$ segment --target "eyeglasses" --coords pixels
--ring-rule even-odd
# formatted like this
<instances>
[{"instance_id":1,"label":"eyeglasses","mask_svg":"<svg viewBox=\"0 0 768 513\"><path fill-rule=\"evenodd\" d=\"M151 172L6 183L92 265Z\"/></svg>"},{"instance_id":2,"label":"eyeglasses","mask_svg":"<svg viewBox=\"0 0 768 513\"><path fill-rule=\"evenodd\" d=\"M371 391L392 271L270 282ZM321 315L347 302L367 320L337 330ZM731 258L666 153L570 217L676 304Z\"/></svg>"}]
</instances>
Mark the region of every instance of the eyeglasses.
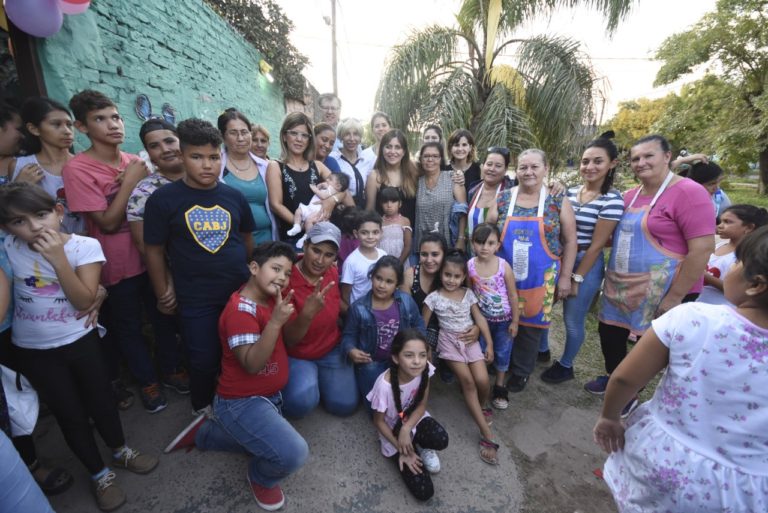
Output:
<instances>
[{"instance_id":1,"label":"eyeglasses","mask_svg":"<svg viewBox=\"0 0 768 513\"><path fill-rule=\"evenodd\" d=\"M495 153L500 154L506 157L509 157L510 153L508 148L495 146L494 147L490 147L487 149L487 153Z\"/></svg>"},{"instance_id":2,"label":"eyeglasses","mask_svg":"<svg viewBox=\"0 0 768 513\"><path fill-rule=\"evenodd\" d=\"M268 144L269 143L269 139L263 138L254 137L253 140L254 143L264 144Z\"/></svg>"},{"instance_id":3,"label":"eyeglasses","mask_svg":"<svg viewBox=\"0 0 768 513\"><path fill-rule=\"evenodd\" d=\"M439 160L441 156L437 155L431 154L429 155L423 155L421 156L422 160Z\"/></svg>"},{"instance_id":4,"label":"eyeglasses","mask_svg":"<svg viewBox=\"0 0 768 513\"><path fill-rule=\"evenodd\" d=\"M228 130L225 134L231 137L236 138L239 136L244 137L242 138L247 138L251 133L250 131L246 129L241 129L243 130Z\"/></svg>"},{"instance_id":5,"label":"eyeglasses","mask_svg":"<svg viewBox=\"0 0 768 513\"><path fill-rule=\"evenodd\" d=\"M340 111L340 108L339 107L331 106L321 106L320 109L326 112L336 112Z\"/></svg>"},{"instance_id":6,"label":"eyeglasses","mask_svg":"<svg viewBox=\"0 0 768 513\"><path fill-rule=\"evenodd\" d=\"M293 130L287 130L286 133L287 134L295 138L301 139L303 140L307 140L311 138L311 134L304 132L297 131Z\"/></svg>"}]
</instances>

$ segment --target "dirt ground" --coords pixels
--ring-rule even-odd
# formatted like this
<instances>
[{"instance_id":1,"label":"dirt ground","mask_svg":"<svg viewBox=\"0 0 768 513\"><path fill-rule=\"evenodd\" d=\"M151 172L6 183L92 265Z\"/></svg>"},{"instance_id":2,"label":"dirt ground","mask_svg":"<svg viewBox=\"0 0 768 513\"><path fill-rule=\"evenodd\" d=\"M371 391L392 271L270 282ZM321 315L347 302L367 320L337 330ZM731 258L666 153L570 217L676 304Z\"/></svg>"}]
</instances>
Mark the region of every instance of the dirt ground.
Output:
<instances>
[{"instance_id":1,"label":"dirt ground","mask_svg":"<svg viewBox=\"0 0 768 513\"><path fill-rule=\"evenodd\" d=\"M581 385L592 378L602 364L595 334L590 336L576 361L577 379L558 385L543 384L538 376L547 366L539 363L524 392L510 395L510 409L495 414L493 431L501 445L499 467L487 466L477 456L477 430L467 413L457 384L447 385L435 378L430 396L429 410L447 429L451 442L441 456L443 471L434 478L436 494L428 503L418 503L405 491L392 464L379 454L376 434L367 415L361 410L347 419L337 419L319 409L294 425L310 445L310 458L305 467L282 483L288 500L283 511L290 513L391 513L403 511L425 513L614 513L616 509L606 485L592 473L603 465L604 457L590 438L601 400L584 392ZM245 485L246 455L194 451L162 455L159 467L147 477L118 471L118 481L130 498L120 513L159 512L193 513L259 511ZM64 494L51 498L52 507L59 513L97 512L84 469L68 450L51 415L41 418L37 432L38 448L44 463L65 466L75 477L75 485ZM155 415L147 415L138 404L121 414L128 442L144 451L159 454L170 439L191 420L188 398L169 393L169 408ZM563 329L559 316L550 331L551 353L556 357L562 353Z\"/></svg>"}]
</instances>

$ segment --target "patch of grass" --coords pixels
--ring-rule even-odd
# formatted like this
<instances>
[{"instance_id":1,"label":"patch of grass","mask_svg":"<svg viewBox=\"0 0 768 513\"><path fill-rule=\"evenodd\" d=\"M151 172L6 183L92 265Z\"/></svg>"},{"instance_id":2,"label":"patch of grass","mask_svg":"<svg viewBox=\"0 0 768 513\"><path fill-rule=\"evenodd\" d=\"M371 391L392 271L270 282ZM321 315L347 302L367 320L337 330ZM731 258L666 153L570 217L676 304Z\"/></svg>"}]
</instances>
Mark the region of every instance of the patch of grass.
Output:
<instances>
[{"instance_id":1,"label":"patch of grass","mask_svg":"<svg viewBox=\"0 0 768 513\"><path fill-rule=\"evenodd\" d=\"M725 188L724 189L733 204L749 204L766 208L768 208L768 195L762 195L758 194L757 189L748 187L739 187L736 183Z\"/></svg>"}]
</instances>

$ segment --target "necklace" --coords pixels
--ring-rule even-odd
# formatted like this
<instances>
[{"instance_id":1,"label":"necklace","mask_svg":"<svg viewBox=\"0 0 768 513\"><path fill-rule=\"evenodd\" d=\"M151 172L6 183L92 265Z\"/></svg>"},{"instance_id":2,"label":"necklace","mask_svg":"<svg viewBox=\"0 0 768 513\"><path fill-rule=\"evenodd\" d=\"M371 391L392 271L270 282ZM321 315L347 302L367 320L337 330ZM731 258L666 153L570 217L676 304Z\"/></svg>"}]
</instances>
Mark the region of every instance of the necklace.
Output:
<instances>
[{"instance_id":1,"label":"necklace","mask_svg":"<svg viewBox=\"0 0 768 513\"><path fill-rule=\"evenodd\" d=\"M318 282L322 281L323 277L323 276L318 277L320 278L311 279L305 272L303 268L304 266L304 260L302 259L298 264L296 267L299 271L301 275L305 278L305 280L313 286L316 286Z\"/></svg>"},{"instance_id":2,"label":"necklace","mask_svg":"<svg viewBox=\"0 0 768 513\"><path fill-rule=\"evenodd\" d=\"M239 171L240 172L244 172L248 171L251 167L252 165L252 161L250 158L247 160L247 164L244 168L240 168L232 157L229 157L229 162L234 166L235 170Z\"/></svg>"},{"instance_id":3,"label":"necklace","mask_svg":"<svg viewBox=\"0 0 768 513\"><path fill-rule=\"evenodd\" d=\"M579 205L576 209L577 212L580 212L582 208L588 204L593 201L600 195L600 191L592 193L592 194L586 202L583 197L585 189L583 185L579 190L578 197L578 201Z\"/></svg>"}]
</instances>

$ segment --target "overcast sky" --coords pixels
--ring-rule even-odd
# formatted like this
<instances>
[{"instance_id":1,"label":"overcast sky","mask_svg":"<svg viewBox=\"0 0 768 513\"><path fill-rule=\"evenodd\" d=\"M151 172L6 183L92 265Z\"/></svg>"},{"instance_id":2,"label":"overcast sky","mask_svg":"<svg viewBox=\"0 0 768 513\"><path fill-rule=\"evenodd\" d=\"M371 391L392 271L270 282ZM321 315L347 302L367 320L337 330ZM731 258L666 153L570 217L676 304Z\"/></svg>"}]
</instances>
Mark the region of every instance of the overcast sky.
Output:
<instances>
[{"instance_id":1,"label":"overcast sky","mask_svg":"<svg viewBox=\"0 0 768 513\"><path fill-rule=\"evenodd\" d=\"M547 33L568 36L582 42L584 51L591 59L598 76L604 79L607 98L603 120L609 119L621 101L642 97L657 97L678 89L683 81L664 88L654 88L652 84L660 64L651 60L655 50L666 37L689 28L706 12L714 10L716 0L638 0L630 15L622 22L612 40L606 36L602 17L587 9L563 10L550 19L537 20L518 35ZM373 110L375 95L384 64L393 46L404 41L410 33L431 24L453 25L460 0L337 0L337 28L339 94L343 101L343 117L352 116L367 120ZM331 29L323 19L331 13L331 0L276 0L296 25L291 42L311 60L304 74L321 93L332 90Z\"/></svg>"}]
</instances>

